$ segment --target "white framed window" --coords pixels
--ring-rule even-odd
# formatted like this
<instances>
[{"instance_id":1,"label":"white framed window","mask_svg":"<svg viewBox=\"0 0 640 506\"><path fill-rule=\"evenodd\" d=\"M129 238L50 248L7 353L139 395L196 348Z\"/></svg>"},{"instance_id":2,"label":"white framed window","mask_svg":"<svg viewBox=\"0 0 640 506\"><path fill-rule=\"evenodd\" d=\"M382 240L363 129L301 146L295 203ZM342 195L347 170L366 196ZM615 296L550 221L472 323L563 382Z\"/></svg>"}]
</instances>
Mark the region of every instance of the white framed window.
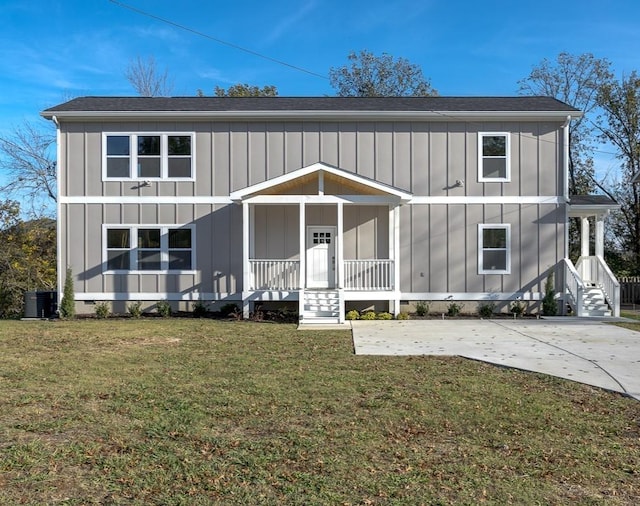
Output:
<instances>
[{"instance_id":1,"label":"white framed window","mask_svg":"<svg viewBox=\"0 0 640 506\"><path fill-rule=\"evenodd\" d=\"M478 180L481 182L506 182L510 181L510 134L503 132L482 132L478 134Z\"/></svg>"},{"instance_id":2,"label":"white framed window","mask_svg":"<svg viewBox=\"0 0 640 506\"><path fill-rule=\"evenodd\" d=\"M195 133L156 133L152 132L136 133L112 133L104 132L103 137L103 180L107 181L130 180L195 180Z\"/></svg>"},{"instance_id":3,"label":"white framed window","mask_svg":"<svg viewBox=\"0 0 640 506\"><path fill-rule=\"evenodd\" d=\"M478 274L510 274L511 268L511 249L510 224L478 224Z\"/></svg>"},{"instance_id":4,"label":"white framed window","mask_svg":"<svg viewBox=\"0 0 640 506\"><path fill-rule=\"evenodd\" d=\"M195 240L194 227L190 225L181 226L171 225L138 225L134 226L112 225L103 225L103 241L104 247L103 264L105 272L142 272L149 273L180 272L192 272L195 268Z\"/></svg>"}]
</instances>

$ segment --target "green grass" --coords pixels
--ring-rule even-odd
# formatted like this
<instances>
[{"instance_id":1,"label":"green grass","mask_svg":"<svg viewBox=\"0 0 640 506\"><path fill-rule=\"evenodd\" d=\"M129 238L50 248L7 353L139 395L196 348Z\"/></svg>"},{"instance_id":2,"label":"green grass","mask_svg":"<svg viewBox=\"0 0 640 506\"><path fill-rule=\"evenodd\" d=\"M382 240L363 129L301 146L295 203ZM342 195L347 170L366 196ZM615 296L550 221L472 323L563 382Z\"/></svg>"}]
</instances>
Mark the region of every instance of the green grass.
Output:
<instances>
[{"instance_id":1,"label":"green grass","mask_svg":"<svg viewBox=\"0 0 640 506\"><path fill-rule=\"evenodd\" d=\"M353 356L349 331L299 332L294 326L190 319L145 319L54 322L0 322L0 504L151 504L174 505L235 504L594 504L638 504L640 500L640 402L568 381L456 358Z\"/></svg>"}]
</instances>

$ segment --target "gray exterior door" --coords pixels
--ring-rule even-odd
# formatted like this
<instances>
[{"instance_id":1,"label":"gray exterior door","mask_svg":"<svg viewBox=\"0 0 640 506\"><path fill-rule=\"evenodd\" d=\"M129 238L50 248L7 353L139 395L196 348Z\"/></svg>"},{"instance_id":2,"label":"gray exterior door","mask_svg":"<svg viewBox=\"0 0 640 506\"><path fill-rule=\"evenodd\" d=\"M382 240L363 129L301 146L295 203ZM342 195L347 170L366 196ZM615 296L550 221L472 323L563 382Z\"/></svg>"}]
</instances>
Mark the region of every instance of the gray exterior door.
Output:
<instances>
[{"instance_id":1,"label":"gray exterior door","mask_svg":"<svg viewBox=\"0 0 640 506\"><path fill-rule=\"evenodd\" d=\"M335 227L329 227L311 226L307 228L307 248L306 259L307 281L307 288L315 288L319 289L335 287Z\"/></svg>"}]
</instances>

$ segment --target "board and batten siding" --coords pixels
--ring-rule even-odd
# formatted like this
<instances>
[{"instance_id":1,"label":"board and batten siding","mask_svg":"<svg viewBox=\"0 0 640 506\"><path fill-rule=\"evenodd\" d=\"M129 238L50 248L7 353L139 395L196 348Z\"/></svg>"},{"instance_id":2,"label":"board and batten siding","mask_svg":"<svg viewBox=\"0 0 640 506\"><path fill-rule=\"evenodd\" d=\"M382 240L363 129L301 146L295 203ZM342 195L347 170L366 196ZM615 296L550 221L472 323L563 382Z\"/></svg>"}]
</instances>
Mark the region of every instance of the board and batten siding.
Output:
<instances>
[{"instance_id":1,"label":"board and batten siding","mask_svg":"<svg viewBox=\"0 0 640 506\"><path fill-rule=\"evenodd\" d=\"M309 122L197 122L69 123L62 126L64 147L62 164L68 169L61 174L61 196L226 196L230 193L318 162L322 162L409 192L416 196L476 196L561 195L563 184L561 166L561 123L525 122ZM195 132L196 181L155 181L149 187L138 187L130 181L102 181L102 132ZM511 132L511 181L506 183L478 183L477 133L486 131ZM455 180L465 180L464 188L453 188Z\"/></svg>"},{"instance_id":2,"label":"board and batten siding","mask_svg":"<svg viewBox=\"0 0 640 506\"><path fill-rule=\"evenodd\" d=\"M433 205L412 205L402 207L400 213L400 227L403 232L400 237L400 288L403 293L490 293L541 292L550 269L554 268L564 256L564 238L565 230L564 211L561 206L550 204L437 204ZM511 274L478 274L478 224L511 224Z\"/></svg>"}]
</instances>

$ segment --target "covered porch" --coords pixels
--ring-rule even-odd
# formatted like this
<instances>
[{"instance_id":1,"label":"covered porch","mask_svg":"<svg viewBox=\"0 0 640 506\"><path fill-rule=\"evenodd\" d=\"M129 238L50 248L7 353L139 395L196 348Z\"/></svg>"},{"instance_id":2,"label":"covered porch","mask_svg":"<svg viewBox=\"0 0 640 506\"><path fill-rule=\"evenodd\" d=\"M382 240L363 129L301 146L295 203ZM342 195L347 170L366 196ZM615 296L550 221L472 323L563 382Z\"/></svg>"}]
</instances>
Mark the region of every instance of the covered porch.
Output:
<instances>
[{"instance_id":1,"label":"covered porch","mask_svg":"<svg viewBox=\"0 0 640 506\"><path fill-rule=\"evenodd\" d=\"M340 323L344 321L345 302L352 300L388 301L392 312L399 311L399 207L411 198L411 194L320 162L232 193L232 199L243 206L243 286L242 295L244 316L248 317L256 302L271 301L297 301L301 322Z\"/></svg>"},{"instance_id":2,"label":"covered porch","mask_svg":"<svg viewBox=\"0 0 640 506\"><path fill-rule=\"evenodd\" d=\"M620 285L604 259L604 241L605 219L611 210L619 209L619 205L610 198L600 195L590 195L586 196L572 196L569 205L568 217L580 219L580 255L575 267L569 258L564 258L565 282L565 293L566 301L577 316L620 316ZM591 245L592 230L594 238L593 249Z\"/></svg>"}]
</instances>

